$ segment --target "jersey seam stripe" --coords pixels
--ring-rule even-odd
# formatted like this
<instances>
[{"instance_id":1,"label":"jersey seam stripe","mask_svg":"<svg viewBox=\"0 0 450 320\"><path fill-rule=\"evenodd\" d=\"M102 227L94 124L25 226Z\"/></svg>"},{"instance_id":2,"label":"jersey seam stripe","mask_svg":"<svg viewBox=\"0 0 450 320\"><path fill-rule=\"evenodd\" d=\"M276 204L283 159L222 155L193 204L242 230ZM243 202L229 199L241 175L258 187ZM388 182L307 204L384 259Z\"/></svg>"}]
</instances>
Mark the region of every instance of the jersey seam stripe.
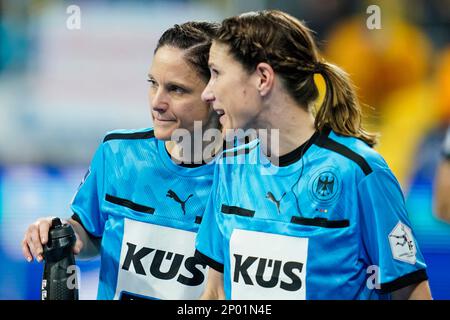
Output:
<instances>
[{"instance_id":1,"label":"jersey seam stripe","mask_svg":"<svg viewBox=\"0 0 450 320\"><path fill-rule=\"evenodd\" d=\"M384 294L386 293L390 293L394 291L398 290L413 284L428 280L428 276L426 272L426 269L420 269L405 275L387 283L381 284L380 289L380 293Z\"/></svg>"},{"instance_id":2,"label":"jersey seam stripe","mask_svg":"<svg viewBox=\"0 0 450 320\"><path fill-rule=\"evenodd\" d=\"M143 139L147 139L154 138L154 130L150 130L150 131L143 132L127 133L113 133L106 135L103 141L104 142L106 142L112 140L130 140Z\"/></svg>"},{"instance_id":3,"label":"jersey seam stripe","mask_svg":"<svg viewBox=\"0 0 450 320\"><path fill-rule=\"evenodd\" d=\"M202 253L198 250L196 248L194 255L195 258L206 264L215 270L221 273L224 273L224 264L218 262Z\"/></svg>"},{"instance_id":4,"label":"jersey seam stripe","mask_svg":"<svg viewBox=\"0 0 450 320\"><path fill-rule=\"evenodd\" d=\"M344 145L335 141L328 137L320 136L314 143L318 146L340 154L356 163L362 170L366 176L373 172L372 168L370 166L366 160L360 155Z\"/></svg>"},{"instance_id":5,"label":"jersey seam stripe","mask_svg":"<svg viewBox=\"0 0 450 320\"><path fill-rule=\"evenodd\" d=\"M230 214L248 217L253 217L255 213L255 211L235 206L229 206L222 204L221 208L221 212L225 214Z\"/></svg>"},{"instance_id":6,"label":"jersey seam stripe","mask_svg":"<svg viewBox=\"0 0 450 320\"><path fill-rule=\"evenodd\" d=\"M155 210L154 208L138 204L126 199L121 198L106 194L105 196L105 200L111 203L118 205L124 206L136 211L146 213L153 214Z\"/></svg>"},{"instance_id":7,"label":"jersey seam stripe","mask_svg":"<svg viewBox=\"0 0 450 320\"><path fill-rule=\"evenodd\" d=\"M350 224L348 219L340 220L329 220L325 218L309 218L294 216L292 216L291 221L291 223L310 226L314 226L328 228L344 228L349 226Z\"/></svg>"}]
</instances>

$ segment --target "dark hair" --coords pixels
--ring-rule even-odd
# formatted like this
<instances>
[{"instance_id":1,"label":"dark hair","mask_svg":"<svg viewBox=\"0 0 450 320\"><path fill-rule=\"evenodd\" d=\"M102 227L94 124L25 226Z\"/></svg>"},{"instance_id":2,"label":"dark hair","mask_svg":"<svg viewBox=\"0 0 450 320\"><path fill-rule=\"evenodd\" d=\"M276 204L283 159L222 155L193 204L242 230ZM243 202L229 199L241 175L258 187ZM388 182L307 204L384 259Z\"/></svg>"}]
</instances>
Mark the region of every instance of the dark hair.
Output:
<instances>
[{"instance_id":1,"label":"dark hair","mask_svg":"<svg viewBox=\"0 0 450 320\"><path fill-rule=\"evenodd\" d=\"M362 112L353 86L347 74L340 68L320 58L318 49L312 36L312 31L297 19L283 12L275 10L256 11L225 19L222 23L215 40L229 46L230 52L236 60L240 62L248 72L253 72L260 61L268 63L283 80L286 89L296 102L308 108L318 96L318 90L314 80L314 73L320 73L326 82L326 92L324 100L315 117L315 128L320 131L327 126L332 128L336 133L359 138L372 146L376 143L377 135L366 131L362 126L361 120Z\"/></svg>"},{"instance_id":2,"label":"dark hair","mask_svg":"<svg viewBox=\"0 0 450 320\"><path fill-rule=\"evenodd\" d=\"M186 61L198 72L199 76L207 82L209 80L210 74L208 66L209 52L212 40L215 36L219 26L217 23L201 22L188 22L180 25L176 24L171 28L165 31L159 40L154 53L156 53L161 47L166 45L178 48L186 51L185 56Z\"/></svg>"}]
</instances>

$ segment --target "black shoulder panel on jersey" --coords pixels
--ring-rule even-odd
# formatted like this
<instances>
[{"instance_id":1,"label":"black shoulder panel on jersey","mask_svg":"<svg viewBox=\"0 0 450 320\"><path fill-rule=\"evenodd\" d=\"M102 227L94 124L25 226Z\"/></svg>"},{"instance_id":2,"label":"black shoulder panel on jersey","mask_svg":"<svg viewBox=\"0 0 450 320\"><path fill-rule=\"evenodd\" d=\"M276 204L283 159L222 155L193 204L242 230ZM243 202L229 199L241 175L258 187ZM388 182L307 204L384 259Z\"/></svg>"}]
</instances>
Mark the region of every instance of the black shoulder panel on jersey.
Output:
<instances>
[{"instance_id":1,"label":"black shoulder panel on jersey","mask_svg":"<svg viewBox=\"0 0 450 320\"><path fill-rule=\"evenodd\" d=\"M106 142L110 140L118 140L139 139L145 139L154 138L154 130L150 130L150 131L143 132L127 133L113 133L106 135L103 141L104 142Z\"/></svg>"},{"instance_id":2,"label":"black shoulder panel on jersey","mask_svg":"<svg viewBox=\"0 0 450 320\"><path fill-rule=\"evenodd\" d=\"M340 154L349 159L353 161L361 168L365 175L369 175L373 171L367 161L363 157L344 145L333 140L325 135L320 135L318 139L314 143L318 146Z\"/></svg>"}]
</instances>

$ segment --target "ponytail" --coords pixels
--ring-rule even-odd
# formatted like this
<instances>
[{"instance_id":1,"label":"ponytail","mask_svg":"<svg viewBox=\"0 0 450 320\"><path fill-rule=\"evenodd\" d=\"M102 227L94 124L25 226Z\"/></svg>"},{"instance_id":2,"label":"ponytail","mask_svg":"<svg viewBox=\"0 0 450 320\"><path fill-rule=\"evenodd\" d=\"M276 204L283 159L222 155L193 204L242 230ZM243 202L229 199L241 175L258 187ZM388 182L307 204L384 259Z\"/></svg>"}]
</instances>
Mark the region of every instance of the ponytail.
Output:
<instances>
[{"instance_id":1,"label":"ponytail","mask_svg":"<svg viewBox=\"0 0 450 320\"><path fill-rule=\"evenodd\" d=\"M316 114L315 123L316 130L320 131L327 127L339 134L359 138L371 146L376 145L377 135L367 132L362 126L362 112L353 87L347 74L335 65L320 61L320 55L311 32L302 22L286 13L275 10L265 10L224 19L215 40L227 45L234 58L249 72L253 72L260 61L269 63L277 75L281 77L287 91L301 107L308 111L311 103L317 99L319 93L313 77L315 73L322 74L326 84L326 94L322 105Z\"/></svg>"},{"instance_id":2,"label":"ponytail","mask_svg":"<svg viewBox=\"0 0 450 320\"><path fill-rule=\"evenodd\" d=\"M369 145L374 146L377 142L377 134L371 133L365 130L362 125L362 111L353 86L347 74L340 68L330 63L324 62L317 62L313 72L321 74L325 81L326 87L326 93L322 105L318 111L315 118L315 126L317 130L321 130L327 126L331 128L336 133L347 136L352 136L361 139Z\"/></svg>"}]
</instances>

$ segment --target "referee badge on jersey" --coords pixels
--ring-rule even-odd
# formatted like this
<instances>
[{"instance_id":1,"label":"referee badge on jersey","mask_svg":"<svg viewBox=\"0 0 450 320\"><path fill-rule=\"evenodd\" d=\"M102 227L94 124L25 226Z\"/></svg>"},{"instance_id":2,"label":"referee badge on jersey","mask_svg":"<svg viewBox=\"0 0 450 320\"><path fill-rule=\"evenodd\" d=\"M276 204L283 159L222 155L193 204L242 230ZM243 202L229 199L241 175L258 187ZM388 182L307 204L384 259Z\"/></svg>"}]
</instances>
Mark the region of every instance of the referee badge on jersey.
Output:
<instances>
[{"instance_id":1,"label":"referee badge on jersey","mask_svg":"<svg viewBox=\"0 0 450 320\"><path fill-rule=\"evenodd\" d=\"M330 167L328 168L323 168L318 172L314 173L311 178L309 184L309 193L311 198L317 202L324 204L330 204L338 199L337 195L340 193L341 183L339 176L334 168Z\"/></svg>"},{"instance_id":2,"label":"referee badge on jersey","mask_svg":"<svg viewBox=\"0 0 450 320\"><path fill-rule=\"evenodd\" d=\"M416 264L416 248L414 240L411 229L404 224L399 222L394 228L389 235L389 240L392 253L394 259L411 264Z\"/></svg>"}]
</instances>

